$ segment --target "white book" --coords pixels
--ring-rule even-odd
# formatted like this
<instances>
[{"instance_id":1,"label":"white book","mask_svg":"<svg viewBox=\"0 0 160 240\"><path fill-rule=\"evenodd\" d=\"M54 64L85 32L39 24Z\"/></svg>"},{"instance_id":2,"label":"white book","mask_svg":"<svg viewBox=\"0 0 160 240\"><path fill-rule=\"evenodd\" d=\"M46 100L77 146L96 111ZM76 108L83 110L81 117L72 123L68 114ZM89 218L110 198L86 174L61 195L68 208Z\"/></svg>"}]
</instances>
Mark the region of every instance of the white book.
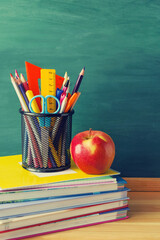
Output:
<instances>
[{"instance_id":1,"label":"white book","mask_svg":"<svg viewBox=\"0 0 160 240\"><path fill-rule=\"evenodd\" d=\"M100 192L111 191L119 189L124 187L124 184L127 182L122 179L118 182L114 182L108 183L104 182L100 184L91 184L85 185L81 184L77 185L65 185L55 186L51 188L34 189L17 191L3 192L0 193L0 202L22 200L34 199L41 198L45 198L59 196L75 195L80 194L96 192Z\"/></svg>"},{"instance_id":2,"label":"white book","mask_svg":"<svg viewBox=\"0 0 160 240\"><path fill-rule=\"evenodd\" d=\"M127 212L128 208L124 209L121 209L113 211L100 213L93 214L76 218L74 218L62 221L52 222L44 224L35 225L30 227L17 229L6 232L0 233L0 239L2 240L17 239L15 240L21 239L24 237L30 237L39 236L43 234L47 234L60 231L72 229L76 228L81 227L89 226L102 223L125 219L127 218Z\"/></svg>"},{"instance_id":3,"label":"white book","mask_svg":"<svg viewBox=\"0 0 160 240\"><path fill-rule=\"evenodd\" d=\"M31 215L28 216L11 218L3 220L0 220L0 231L4 231L12 229L19 228L32 225L48 222L55 221L62 219L64 219L78 216L88 214L89 214L98 212L106 210L105 211L117 208L128 206L128 199L124 200L117 201L100 204L92 205L83 207L57 211L46 213Z\"/></svg>"},{"instance_id":4,"label":"white book","mask_svg":"<svg viewBox=\"0 0 160 240\"><path fill-rule=\"evenodd\" d=\"M79 195L72 197L56 197L52 199L35 201L22 202L5 204L1 204L0 207L0 219L2 219L12 217L16 215L22 216L28 214L34 214L42 212L46 212L51 210L62 209L66 209L70 208L83 206L92 205L100 203L104 203L108 201L114 201L120 199L126 198L128 189L124 187L124 189L120 191L118 190L114 192L103 193L95 194Z\"/></svg>"}]
</instances>

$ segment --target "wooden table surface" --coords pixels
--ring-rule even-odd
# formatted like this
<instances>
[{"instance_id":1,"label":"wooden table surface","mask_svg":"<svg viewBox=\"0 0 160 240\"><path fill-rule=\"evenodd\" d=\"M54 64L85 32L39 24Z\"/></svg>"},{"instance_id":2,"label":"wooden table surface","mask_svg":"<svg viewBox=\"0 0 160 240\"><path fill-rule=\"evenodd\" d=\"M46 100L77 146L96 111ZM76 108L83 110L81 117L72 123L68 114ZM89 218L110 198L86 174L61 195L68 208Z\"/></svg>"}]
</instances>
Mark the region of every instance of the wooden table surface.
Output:
<instances>
[{"instance_id":1,"label":"wooden table surface","mask_svg":"<svg viewBox=\"0 0 160 240\"><path fill-rule=\"evenodd\" d=\"M26 238L29 240L71 240L71 239L78 240L120 240L160 240L160 192L129 192L128 194L130 198L129 203L130 210L128 213L130 219L122 220L117 222L101 224L89 227L72 230L51 234L30 238Z\"/></svg>"}]
</instances>

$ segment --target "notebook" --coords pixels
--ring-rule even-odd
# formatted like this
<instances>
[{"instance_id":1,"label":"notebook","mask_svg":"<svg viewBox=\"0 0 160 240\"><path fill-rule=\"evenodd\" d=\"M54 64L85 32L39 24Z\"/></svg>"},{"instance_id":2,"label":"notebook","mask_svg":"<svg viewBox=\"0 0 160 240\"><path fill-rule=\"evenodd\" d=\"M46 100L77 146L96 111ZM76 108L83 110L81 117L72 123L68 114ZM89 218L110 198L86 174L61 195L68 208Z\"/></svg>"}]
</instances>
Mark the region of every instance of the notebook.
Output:
<instances>
[{"instance_id":1,"label":"notebook","mask_svg":"<svg viewBox=\"0 0 160 240\"><path fill-rule=\"evenodd\" d=\"M107 182L108 181L113 181L111 177L110 176L119 174L120 173L111 169L103 175L92 175L86 174L79 169L78 169L74 163L73 161L71 164L71 168L67 170L59 172L49 173L43 173L31 172L25 169L21 166L22 159L22 155L12 155L14 156L10 156L0 157L0 188L1 190L21 188L31 187L44 184L56 183L65 181L70 180L85 179L89 179L93 181L94 179L95 178L100 177L98 178L105 177Z\"/></svg>"},{"instance_id":2,"label":"notebook","mask_svg":"<svg viewBox=\"0 0 160 240\"><path fill-rule=\"evenodd\" d=\"M87 216L83 216L62 221L56 221L35 225L21 228L4 232L0 234L1 240L12 239L16 239L16 240L25 238L26 237L31 237L38 236L55 232L57 232L72 229L83 227L85 227L97 224L115 221L121 220L127 218L127 214L128 208L123 208L121 209L103 212L95 213L97 214L92 214Z\"/></svg>"}]
</instances>

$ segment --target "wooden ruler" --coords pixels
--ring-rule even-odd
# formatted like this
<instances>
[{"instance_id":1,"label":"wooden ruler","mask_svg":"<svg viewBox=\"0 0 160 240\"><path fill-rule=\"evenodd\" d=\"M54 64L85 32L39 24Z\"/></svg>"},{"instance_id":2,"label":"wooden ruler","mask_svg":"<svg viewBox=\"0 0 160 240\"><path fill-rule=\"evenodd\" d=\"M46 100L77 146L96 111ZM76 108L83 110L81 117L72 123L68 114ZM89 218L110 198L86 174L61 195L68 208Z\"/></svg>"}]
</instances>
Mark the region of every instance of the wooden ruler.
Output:
<instances>
[{"instance_id":1,"label":"wooden ruler","mask_svg":"<svg viewBox=\"0 0 160 240\"><path fill-rule=\"evenodd\" d=\"M41 69L41 96L42 94L45 98L48 95L56 96L56 70L54 69ZM55 112L56 108L56 101L52 98L48 98L47 103L47 109L49 113L51 113Z\"/></svg>"}]
</instances>

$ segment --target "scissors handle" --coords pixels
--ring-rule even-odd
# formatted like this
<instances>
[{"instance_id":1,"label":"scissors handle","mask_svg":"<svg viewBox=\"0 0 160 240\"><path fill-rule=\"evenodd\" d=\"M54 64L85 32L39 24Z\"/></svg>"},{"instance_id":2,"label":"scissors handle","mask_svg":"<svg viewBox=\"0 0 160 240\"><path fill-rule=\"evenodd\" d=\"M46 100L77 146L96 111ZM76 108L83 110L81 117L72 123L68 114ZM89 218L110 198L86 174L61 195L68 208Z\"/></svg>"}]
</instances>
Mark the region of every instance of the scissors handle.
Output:
<instances>
[{"instance_id":1,"label":"scissors handle","mask_svg":"<svg viewBox=\"0 0 160 240\"><path fill-rule=\"evenodd\" d=\"M32 108L32 101L37 98L41 98L42 100L42 111L40 113L55 114L59 112L60 108L60 103L59 99L54 96L50 95L48 95L45 97L41 95L37 95L35 96L30 100L29 107L31 112L34 113L33 109ZM52 113L48 112L47 107L47 100L48 98L52 98L56 100L58 105L58 106L55 112Z\"/></svg>"}]
</instances>

